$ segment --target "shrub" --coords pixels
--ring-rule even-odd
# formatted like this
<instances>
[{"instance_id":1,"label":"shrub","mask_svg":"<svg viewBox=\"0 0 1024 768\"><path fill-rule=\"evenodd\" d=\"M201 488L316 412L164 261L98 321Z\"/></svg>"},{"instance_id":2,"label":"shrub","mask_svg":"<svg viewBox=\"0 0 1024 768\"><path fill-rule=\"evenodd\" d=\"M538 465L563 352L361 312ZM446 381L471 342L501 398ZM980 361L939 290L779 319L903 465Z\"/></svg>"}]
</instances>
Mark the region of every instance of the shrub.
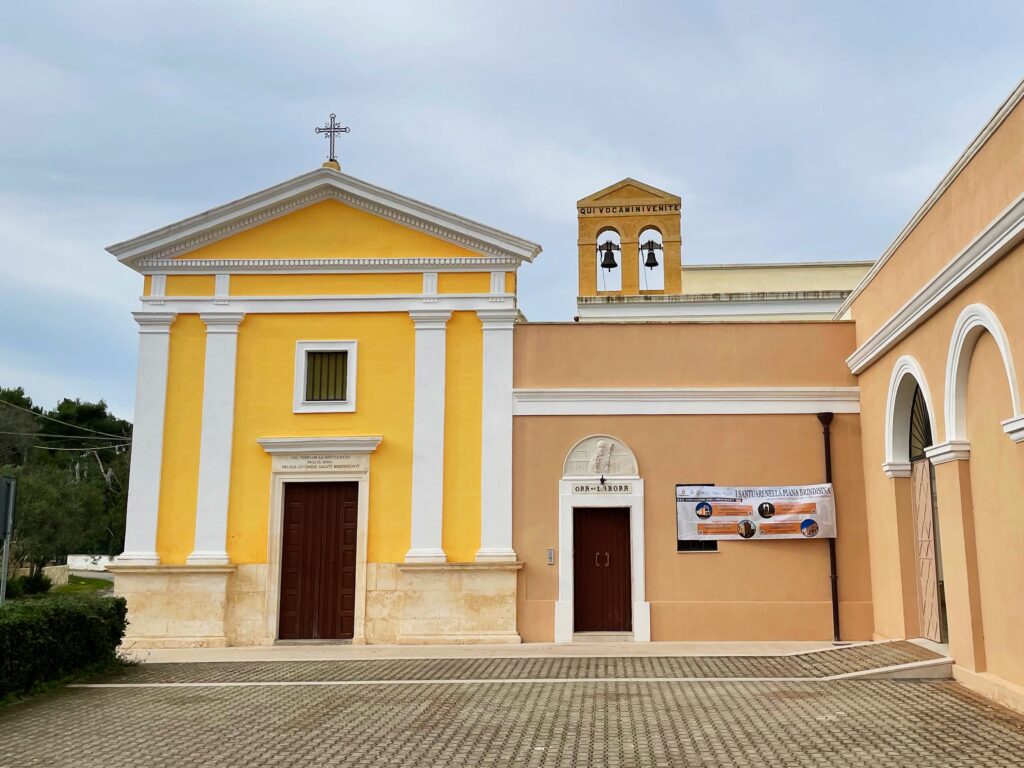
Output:
<instances>
[{"instance_id":1,"label":"shrub","mask_svg":"<svg viewBox=\"0 0 1024 768\"><path fill-rule=\"evenodd\" d=\"M52 585L52 580L40 571L36 571L27 576L23 577L24 594L41 594L49 591Z\"/></svg>"},{"instance_id":2,"label":"shrub","mask_svg":"<svg viewBox=\"0 0 1024 768\"><path fill-rule=\"evenodd\" d=\"M6 586L6 599L11 600L17 599L23 596L24 592L24 580L20 577L16 577L8 580Z\"/></svg>"},{"instance_id":3,"label":"shrub","mask_svg":"<svg viewBox=\"0 0 1024 768\"><path fill-rule=\"evenodd\" d=\"M14 694L24 694L43 684L61 680L76 674L101 669L117 662L117 650L126 629L126 604L123 598L71 597L56 596L48 599L7 603L0 610L0 700Z\"/></svg>"}]
</instances>

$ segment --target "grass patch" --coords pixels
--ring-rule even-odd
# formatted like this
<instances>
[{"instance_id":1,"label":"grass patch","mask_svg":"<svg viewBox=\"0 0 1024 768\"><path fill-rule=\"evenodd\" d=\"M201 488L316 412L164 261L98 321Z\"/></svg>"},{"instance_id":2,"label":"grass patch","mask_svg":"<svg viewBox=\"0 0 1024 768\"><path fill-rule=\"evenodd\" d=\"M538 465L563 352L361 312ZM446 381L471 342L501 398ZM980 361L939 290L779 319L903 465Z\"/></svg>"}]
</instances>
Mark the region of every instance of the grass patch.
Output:
<instances>
[{"instance_id":1,"label":"grass patch","mask_svg":"<svg viewBox=\"0 0 1024 768\"><path fill-rule=\"evenodd\" d=\"M50 589L50 594L61 595L93 595L104 591L110 589L113 585L111 581L99 578L88 578L78 576L71 574L67 584Z\"/></svg>"}]
</instances>

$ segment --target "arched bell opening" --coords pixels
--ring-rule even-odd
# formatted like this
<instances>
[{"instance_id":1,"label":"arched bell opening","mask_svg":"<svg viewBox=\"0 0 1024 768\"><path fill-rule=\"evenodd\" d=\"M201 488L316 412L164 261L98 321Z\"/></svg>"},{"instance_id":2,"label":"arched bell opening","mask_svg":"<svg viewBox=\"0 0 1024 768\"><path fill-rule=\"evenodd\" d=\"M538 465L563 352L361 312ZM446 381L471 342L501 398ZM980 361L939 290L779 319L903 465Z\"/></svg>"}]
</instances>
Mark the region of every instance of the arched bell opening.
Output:
<instances>
[{"instance_id":1,"label":"arched bell opening","mask_svg":"<svg viewBox=\"0 0 1024 768\"><path fill-rule=\"evenodd\" d=\"M665 290L665 251L662 233L657 227L649 226L641 231L638 240L638 260L639 270L638 283L641 290Z\"/></svg>"},{"instance_id":2,"label":"arched bell opening","mask_svg":"<svg viewBox=\"0 0 1024 768\"><path fill-rule=\"evenodd\" d=\"M609 227L598 232L596 253L597 287L599 291L622 291L622 262L621 237L618 231Z\"/></svg>"}]
</instances>

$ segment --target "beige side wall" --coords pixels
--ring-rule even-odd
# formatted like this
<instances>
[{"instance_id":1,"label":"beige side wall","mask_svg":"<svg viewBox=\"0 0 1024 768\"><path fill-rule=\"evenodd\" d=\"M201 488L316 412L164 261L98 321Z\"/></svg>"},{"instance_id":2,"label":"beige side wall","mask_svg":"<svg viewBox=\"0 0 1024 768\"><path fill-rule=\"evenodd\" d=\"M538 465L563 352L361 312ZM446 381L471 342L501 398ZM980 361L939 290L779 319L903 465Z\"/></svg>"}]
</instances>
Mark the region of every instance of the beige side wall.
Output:
<instances>
[{"instance_id":1,"label":"beige side wall","mask_svg":"<svg viewBox=\"0 0 1024 768\"><path fill-rule=\"evenodd\" d=\"M977 553L954 552L960 538L957 532L942 541L952 651L959 661L976 656L970 636L984 634L983 653L978 654L982 668L987 655L991 673L1024 685L1024 670L1013 659L1019 652L1024 617L1014 612L1021 601L1015 594L1012 606L1000 605L1005 584L1020 584L1024 578L1021 570L1024 530L1024 516L1020 516L1021 480L1024 475L1024 445L1014 444L998 423L1012 416L1006 370L987 333L979 342L971 362L967 407L968 437L973 448L965 483L958 483L949 464L937 467L939 520L954 512L958 515L963 493L967 516L973 514L977 539ZM893 367L902 355L911 355L920 364L931 396L934 442L948 438L944 415L946 365L954 326L964 307L981 302L993 311L1005 329L1018 370L1024 358L1024 305L1019 296L1024 280L1024 245L1009 254L859 376L866 501L871 557L876 633L883 637L915 636L917 612L913 553L904 549L901 556L898 533L900 484L909 481L888 479L880 467L885 460L886 400ZM981 621L972 618L968 626L958 626L958 617L975 615L967 601L967 564L974 558L980 565ZM1015 626L1014 635L1008 636L1009 626Z\"/></svg>"},{"instance_id":2,"label":"beige side wall","mask_svg":"<svg viewBox=\"0 0 1024 768\"><path fill-rule=\"evenodd\" d=\"M853 350L854 330L851 322L804 322L738 323L613 323L521 324L516 326L514 385L518 387L618 387L729 386L733 387L780 386L856 386L856 381L843 361Z\"/></svg>"},{"instance_id":3,"label":"beige side wall","mask_svg":"<svg viewBox=\"0 0 1024 768\"><path fill-rule=\"evenodd\" d=\"M826 541L722 542L718 553L676 553L674 485L685 482L766 485L819 482L823 480L822 429L814 414L795 415L748 415L515 417L513 447L513 533L515 549L525 564L519 583L519 629L524 641L552 641L554 604L558 596L557 567L546 565L546 549L558 548L558 486L566 454L576 441L591 434L608 433L624 441L636 454L645 487L646 574L654 639L824 639L832 636L828 552ZM855 381L842 361L853 349L853 329L849 323L675 323L667 324L526 324L515 327L515 382L517 387L698 387L853 386ZM863 639L873 634L858 415L837 415L833 428L834 464L840 531L838 554L843 637Z\"/></svg>"},{"instance_id":4,"label":"beige side wall","mask_svg":"<svg viewBox=\"0 0 1024 768\"><path fill-rule=\"evenodd\" d=\"M793 291L853 290L871 266L871 262L858 263L818 264L738 265L714 266L684 265L682 269L682 290L684 294L766 292Z\"/></svg>"},{"instance_id":5,"label":"beige side wall","mask_svg":"<svg viewBox=\"0 0 1024 768\"><path fill-rule=\"evenodd\" d=\"M1024 686L1024 600L1020 594L1024 582L1024 514L1021 509L1024 498L1024 445L1013 444L1002 431L999 422L1010 410L1010 399L1006 387L992 387L1005 376L1001 357L993 337L986 335L979 340L973 356L968 382L967 425L971 443L970 475L977 548L978 578L987 672Z\"/></svg>"},{"instance_id":6,"label":"beige side wall","mask_svg":"<svg viewBox=\"0 0 1024 768\"><path fill-rule=\"evenodd\" d=\"M942 267L967 245L1024 190L1024 103L1018 105L910 234L853 304L853 316L858 322L858 341L862 342L893 314Z\"/></svg>"},{"instance_id":7,"label":"beige side wall","mask_svg":"<svg viewBox=\"0 0 1024 768\"><path fill-rule=\"evenodd\" d=\"M519 582L519 632L525 642L552 642L554 605L558 597L557 566L546 565L546 549L555 548L560 558L558 534L558 492L564 458L574 443L587 435L607 433L621 439L635 451L645 488L645 536L647 595L651 605L652 640L746 640L825 639L832 637L828 549L826 541L721 542L719 553L676 553L675 483L712 482L721 485L774 485L823 481L822 432L816 416L808 414L765 416L708 416L516 417L514 427L513 539L516 551L525 563ZM843 638L868 639L872 636L871 599L861 473L858 416L837 415L833 429L833 458L839 522L838 557Z\"/></svg>"}]
</instances>

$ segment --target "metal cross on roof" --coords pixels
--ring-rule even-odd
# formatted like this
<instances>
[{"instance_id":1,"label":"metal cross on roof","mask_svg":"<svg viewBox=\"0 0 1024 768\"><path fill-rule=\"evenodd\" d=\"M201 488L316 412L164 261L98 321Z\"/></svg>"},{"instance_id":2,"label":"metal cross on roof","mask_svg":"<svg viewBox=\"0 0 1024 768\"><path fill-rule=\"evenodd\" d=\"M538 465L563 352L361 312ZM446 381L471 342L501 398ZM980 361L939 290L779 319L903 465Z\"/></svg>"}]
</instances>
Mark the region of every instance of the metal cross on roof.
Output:
<instances>
[{"instance_id":1,"label":"metal cross on roof","mask_svg":"<svg viewBox=\"0 0 1024 768\"><path fill-rule=\"evenodd\" d=\"M350 132L350 128L342 126L336 122L336 113L331 113L329 122L322 127L315 128L315 134L326 134L329 141L329 161L336 162L337 160L335 152L335 138L337 134Z\"/></svg>"}]
</instances>

